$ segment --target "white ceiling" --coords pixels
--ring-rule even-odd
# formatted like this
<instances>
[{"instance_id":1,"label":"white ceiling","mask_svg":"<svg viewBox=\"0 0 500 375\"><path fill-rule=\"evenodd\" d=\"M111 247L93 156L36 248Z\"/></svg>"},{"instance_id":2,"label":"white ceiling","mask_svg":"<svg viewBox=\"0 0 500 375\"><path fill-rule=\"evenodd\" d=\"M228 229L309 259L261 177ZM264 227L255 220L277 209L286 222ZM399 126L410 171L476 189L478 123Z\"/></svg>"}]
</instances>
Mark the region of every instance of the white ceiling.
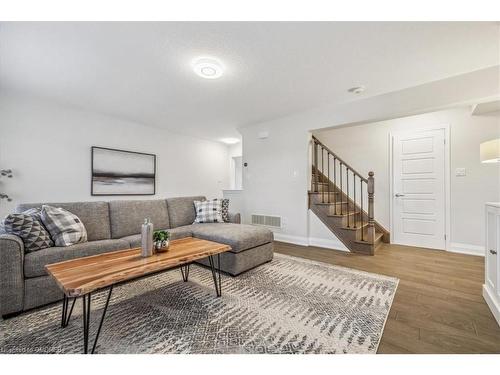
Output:
<instances>
[{"instance_id":1,"label":"white ceiling","mask_svg":"<svg viewBox=\"0 0 500 375\"><path fill-rule=\"evenodd\" d=\"M193 22L49 23L4 23L0 23L0 89L11 89L56 100L60 102L146 124L213 140L237 136L238 127L283 116L323 104L351 100L356 96L346 92L347 88L362 84L368 89L356 99L401 89L498 64L498 25L494 23L358 23L351 22L303 23L275 22ZM218 57L227 67L225 75L217 80L206 80L194 75L190 63L193 58L206 55Z\"/></svg>"}]
</instances>

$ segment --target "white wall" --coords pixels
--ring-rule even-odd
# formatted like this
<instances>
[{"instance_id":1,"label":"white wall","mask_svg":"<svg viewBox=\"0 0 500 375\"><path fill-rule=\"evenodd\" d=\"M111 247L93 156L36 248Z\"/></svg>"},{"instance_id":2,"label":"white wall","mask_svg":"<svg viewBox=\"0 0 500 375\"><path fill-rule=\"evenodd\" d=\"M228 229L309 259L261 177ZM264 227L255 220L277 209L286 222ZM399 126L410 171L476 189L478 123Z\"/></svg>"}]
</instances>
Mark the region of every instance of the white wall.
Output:
<instances>
[{"instance_id":1,"label":"white wall","mask_svg":"<svg viewBox=\"0 0 500 375\"><path fill-rule=\"evenodd\" d=\"M309 225L309 245L314 246L330 248L345 251L349 251L345 245L331 232L329 228L325 226L317 216L311 211L309 211L308 223Z\"/></svg>"},{"instance_id":2,"label":"white wall","mask_svg":"<svg viewBox=\"0 0 500 375\"><path fill-rule=\"evenodd\" d=\"M242 179L242 167L241 162L237 163L241 159L234 159L242 156L242 142L239 142L228 147L229 169L229 178L230 183L229 185L230 189L241 189Z\"/></svg>"},{"instance_id":3,"label":"white wall","mask_svg":"<svg viewBox=\"0 0 500 375\"><path fill-rule=\"evenodd\" d=\"M241 184L242 180L242 164L241 160L242 156L242 142L237 143L229 146L229 163L230 185L229 189L223 191L223 197L229 199L229 208L230 212L240 213L244 212L244 203L242 193L242 188ZM236 164L237 161L239 161L239 165Z\"/></svg>"},{"instance_id":4,"label":"white wall","mask_svg":"<svg viewBox=\"0 0 500 375\"><path fill-rule=\"evenodd\" d=\"M99 114L86 112L25 96L4 93L0 97L0 169L11 168L14 174L12 179L0 178L0 190L13 197L13 202L0 201L0 216L7 214L20 202L44 202L125 199L145 199L202 194L208 197L220 197L222 188L229 188L228 147L224 144L181 135ZM157 154L156 196L90 197L91 160L90 147L94 145Z\"/></svg>"},{"instance_id":5,"label":"white wall","mask_svg":"<svg viewBox=\"0 0 500 375\"><path fill-rule=\"evenodd\" d=\"M243 169L244 203L244 220L248 222L251 213L278 215L284 218L284 228L276 233L277 239L300 243L309 243L309 224L307 202L308 181L310 172L307 157L311 130L338 126L353 123L365 123L429 112L463 103L473 102L479 99L498 95L499 70L497 66L399 91L340 104L324 105L314 109L285 117L248 126L240 129L243 139L243 162L248 162L248 167ZM262 131L269 131L269 139L259 139L257 134Z\"/></svg>"},{"instance_id":6,"label":"white wall","mask_svg":"<svg viewBox=\"0 0 500 375\"><path fill-rule=\"evenodd\" d=\"M443 124L450 124L450 153L451 175L450 185L451 193L451 243L456 246L474 248L484 245L484 202L497 200L499 189L500 168L499 164L481 164L479 158L479 147L481 142L500 137L499 117L485 116L471 116L469 107L459 108L356 126L339 128L315 132L316 137L350 164L354 168L366 176L371 169L375 174L375 217L386 229L390 228L390 181L389 134L407 129L417 130L427 126ZM455 168L466 168L467 176L457 178L454 173Z\"/></svg>"},{"instance_id":7,"label":"white wall","mask_svg":"<svg viewBox=\"0 0 500 375\"><path fill-rule=\"evenodd\" d=\"M306 130L299 128L289 127L284 124L277 124L270 129L264 124L241 129L243 137L243 162L249 165L243 168L243 191L245 211L243 217L243 222L250 222L250 214L261 214L282 216L283 230L279 232L291 240L307 240L308 231L307 224L307 173L308 167L307 151L309 139ZM269 137L261 140L257 135L260 130L269 130Z\"/></svg>"}]
</instances>

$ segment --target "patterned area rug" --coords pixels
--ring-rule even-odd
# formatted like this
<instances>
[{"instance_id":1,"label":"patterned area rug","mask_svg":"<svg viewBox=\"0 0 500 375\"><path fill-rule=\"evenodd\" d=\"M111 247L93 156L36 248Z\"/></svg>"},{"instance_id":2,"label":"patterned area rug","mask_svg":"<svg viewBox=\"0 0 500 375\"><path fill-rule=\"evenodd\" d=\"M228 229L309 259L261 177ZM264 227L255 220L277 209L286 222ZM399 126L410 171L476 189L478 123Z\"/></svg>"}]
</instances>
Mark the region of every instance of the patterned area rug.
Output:
<instances>
[{"instance_id":1,"label":"patterned area rug","mask_svg":"<svg viewBox=\"0 0 500 375\"><path fill-rule=\"evenodd\" d=\"M223 276L223 293L221 298L216 298L210 269L192 265L189 282L183 282L178 269L115 288L98 343L96 353L376 353L398 283L398 279L283 255L276 254L273 261L236 277ZM60 326L61 304L56 304L0 322L0 353L81 353L83 349L81 306L81 299L76 303L70 323L64 330ZM90 346L93 341L107 292L93 295Z\"/></svg>"}]
</instances>

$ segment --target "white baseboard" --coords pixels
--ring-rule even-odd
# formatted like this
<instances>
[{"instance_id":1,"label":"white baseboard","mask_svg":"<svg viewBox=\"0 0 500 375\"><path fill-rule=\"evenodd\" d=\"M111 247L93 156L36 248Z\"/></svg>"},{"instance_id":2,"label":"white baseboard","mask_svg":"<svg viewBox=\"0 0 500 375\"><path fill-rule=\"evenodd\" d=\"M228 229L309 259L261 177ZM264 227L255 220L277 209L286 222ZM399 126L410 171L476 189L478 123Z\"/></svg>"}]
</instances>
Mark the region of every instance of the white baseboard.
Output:
<instances>
[{"instance_id":1,"label":"white baseboard","mask_svg":"<svg viewBox=\"0 0 500 375\"><path fill-rule=\"evenodd\" d=\"M482 246L468 244L451 242L448 251L458 253L466 254L470 255L483 256L484 258L485 252L485 248Z\"/></svg>"},{"instance_id":2,"label":"white baseboard","mask_svg":"<svg viewBox=\"0 0 500 375\"><path fill-rule=\"evenodd\" d=\"M494 297L494 292L490 290L488 286L483 284L483 296L487 304L494 316L498 324L500 325L500 303Z\"/></svg>"},{"instance_id":3,"label":"white baseboard","mask_svg":"<svg viewBox=\"0 0 500 375\"><path fill-rule=\"evenodd\" d=\"M294 236L276 232L274 232L274 239L281 242L290 243L304 246L308 246L309 244L307 237L298 236Z\"/></svg>"},{"instance_id":4,"label":"white baseboard","mask_svg":"<svg viewBox=\"0 0 500 375\"><path fill-rule=\"evenodd\" d=\"M313 246L343 251L350 251L338 240L333 240L318 238L311 238L300 236L295 236L274 232L274 239L277 241L299 245L306 246Z\"/></svg>"},{"instance_id":5,"label":"white baseboard","mask_svg":"<svg viewBox=\"0 0 500 375\"><path fill-rule=\"evenodd\" d=\"M340 240L318 238L298 236L294 236L277 232L274 232L274 239L277 241L305 246L313 246L349 252L349 251ZM448 251L458 253L479 256L485 256L485 251L484 247L475 245L460 243L454 243L452 242Z\"/></svg>"},{"instance_id":6,"label":"white baseboard","mask_svg":"<svg viewBox=\"0 0 500 375\"><path fill-rule=\"evenodd\" d=\"M332 239L314 238L310 237L309 240L309 245L319 247L349 252L349 251L346 247L340 240L336 239Z\"/></svg>"}]
</instances>

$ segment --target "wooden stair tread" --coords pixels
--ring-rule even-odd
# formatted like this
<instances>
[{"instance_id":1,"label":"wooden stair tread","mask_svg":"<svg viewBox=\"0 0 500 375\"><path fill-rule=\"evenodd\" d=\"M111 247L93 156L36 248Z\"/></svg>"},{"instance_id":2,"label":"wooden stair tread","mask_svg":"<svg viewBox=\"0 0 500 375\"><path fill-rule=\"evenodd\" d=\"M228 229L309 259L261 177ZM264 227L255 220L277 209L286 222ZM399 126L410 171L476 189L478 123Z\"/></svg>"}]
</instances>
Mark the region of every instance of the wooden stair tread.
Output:
<instances>
[{"instance_id":1,"label":"wooden stair tread","mask_svg":"<svg viewBox=\"0 0 500 375\"><path fill-rule=\"evenodd\" d=\"M339 205L352 204L351 202L347 202L344 201L340 202L330 202L332 203L324 202L326 203L320 202L314 202L313 204L324 206L329 205Z\"/></svg>"},{"instance_id":2,"label":"wooden stair tread","mask_svg":"<svg viewBox=\"0 0 500 375\"><path fill-rule=\"evenodd\" d=\"M361 211L353 211L349 212L345 212L341 214L340 213L336 214L329 214L326 216L331 217L340 217L356 215L361 214Z\"/></svg>"},{"instance_id":3,"label":"wooden stair tread","mask_svg":"<svg viewBox=\"0 0 500 375\"><path fill-rule=\"evenodd\" d=\"M339 194L341 193L337 191L333 191L327 192L329 191L321 192L309 191L309 194L325 194L325 195L329 193L330 194Z\"/></svg>"},{"instance_id":4,"label":"wooden stair tread","mask_svg":"<svg viewBox=\"0 0 500 375\"><path fill-rule=\"evenodd\" d=\"M376 232L375 235L375 241L374 239L375 244L381 240L384 234L381 232ZM353 242L355 242L361 244L368 245L372 245L372 244L364 240L357 240Z\"/></svg>"},{"instance_id":5,"label":"wooden stair tread","mask_svg":"<svg viewBox=\"0 0 500 375\"><path fill-rule=\"evenodd\" d=\"M349 227L345 226L341 226L340 229L349 230L359 230L364 228L368 226L368 222L364 221L362 222L360 221L355 223L357 224L354 227L354 223L350 224L350 226Z\"/></svg>"}]
</instances>

